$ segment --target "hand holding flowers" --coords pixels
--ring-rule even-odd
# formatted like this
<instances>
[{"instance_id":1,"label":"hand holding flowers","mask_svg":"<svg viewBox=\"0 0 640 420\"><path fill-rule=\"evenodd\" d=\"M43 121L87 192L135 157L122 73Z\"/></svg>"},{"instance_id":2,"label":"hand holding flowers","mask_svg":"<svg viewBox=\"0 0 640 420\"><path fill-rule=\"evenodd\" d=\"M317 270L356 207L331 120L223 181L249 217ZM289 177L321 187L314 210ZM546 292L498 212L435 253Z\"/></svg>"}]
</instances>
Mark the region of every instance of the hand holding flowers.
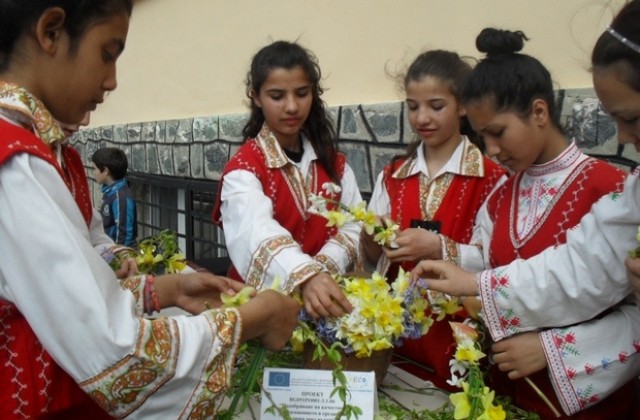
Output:
<instances>
[{"instance_id":1,"label":"hand holding flowers","mask_svg":"<svg viewBox=\"0 0 640 420\"><path fill-rule=\"evenodd\" d=\"M371 355L373 351L387 349L401 344L403 338L417 338L427 333L433 320L424 314L428 304L422 297L422 289L418 285L410 283L408 274L401 270L396 280L390 286L384 277L375 272L371 277L359 276L338 276L334 279L340 287L353 307L351 312L340 317L327 317L316 319L309 317L305 310L301 312L300 320L310 327L310 331L319 338L329 344L341 342L346 354L355 353L356 357L366 357ZM308 339L310 332L303 328L299 328L294 331L292 339L294 348L301 349L303 342Z\"/></svg>"},{"instance_id":2,"label":"hand holding flowers","mask_svg":"<svg viewBox=\"0 0 640 420\"><path fill-rule=\"evenodd\" d=\"M345 223L352 221L361 222L364 230L367 234L372 235L375 242L383 246L395 247L394 243L399 226L389 218L379 218L372 212L366 209L366 202L361 202L354 206L349 207L341 203L336 199L341 190L336 184L327 182L323 184L324 195L314 194L310 194L308 198L310 203L309 212L319 214L327 219L327 226L343 227Z\"/></svg>"}]
</instances>

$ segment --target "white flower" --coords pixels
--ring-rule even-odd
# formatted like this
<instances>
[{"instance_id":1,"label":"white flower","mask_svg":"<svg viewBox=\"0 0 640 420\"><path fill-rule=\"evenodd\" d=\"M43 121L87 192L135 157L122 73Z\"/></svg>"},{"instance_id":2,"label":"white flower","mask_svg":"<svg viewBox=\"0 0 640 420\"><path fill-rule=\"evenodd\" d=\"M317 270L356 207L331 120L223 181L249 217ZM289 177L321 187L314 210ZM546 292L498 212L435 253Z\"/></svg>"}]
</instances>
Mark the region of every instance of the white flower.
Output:
<instances>
[{"instance_id":1,"label":"white flower","mask_svg":"<svg viewBox=\"0 0 640 420\"><path fill-rule=\"evenodd\" d=\"M327 206L326 200L322 197L318 195L314 194L310 194L308 197L310 204L308 211L309 213L320 214L325 214L327 211Z\"/></svg>"},{"instance_id":2,"label":"white flower","mask_svg":"<svg viewBox=\"0 0 640 420\"><path fill-rule=\"evenodd\" d=\"M322 184L323 191L324 190L328 195L332 195L337 194L341 192L341 187L334 183L330 182L326 182Z\"/></svg>"}]
</instances>

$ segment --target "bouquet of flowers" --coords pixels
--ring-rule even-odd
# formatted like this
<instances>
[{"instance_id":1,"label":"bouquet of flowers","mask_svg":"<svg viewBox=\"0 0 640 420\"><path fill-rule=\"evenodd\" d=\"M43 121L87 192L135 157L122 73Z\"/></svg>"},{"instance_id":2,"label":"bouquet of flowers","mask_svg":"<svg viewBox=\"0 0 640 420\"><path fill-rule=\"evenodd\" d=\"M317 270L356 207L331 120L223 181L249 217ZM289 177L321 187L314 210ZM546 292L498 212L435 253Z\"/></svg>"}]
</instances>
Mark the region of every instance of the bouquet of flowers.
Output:
<instances>
[{"instance_id":1,"label":"bouquet of flowers","mask_svg":"<svg viewBox=\"0 0 640 420\"><path fill-rule=\"evenodd\" d=\"M401 269L395 281L390 286L385 278L376 272L370 277L360 275L346 276L335 276L336 281L343 289L345 295L353 306L353 311L338 318L334 317L312 318L302 309L299 320L309 328L298 328L293 332L292 343L294 349L300 349L306 340L320 339L329 345L338 342L346 354L354 354L359 358L371 356L374 351L388 349L400 345L403 338L418 338L428 332L433 320L425 314L429 302L422 296L423 288L418 284L410 284L409 274Z\"/></svg>"}]
</instances>

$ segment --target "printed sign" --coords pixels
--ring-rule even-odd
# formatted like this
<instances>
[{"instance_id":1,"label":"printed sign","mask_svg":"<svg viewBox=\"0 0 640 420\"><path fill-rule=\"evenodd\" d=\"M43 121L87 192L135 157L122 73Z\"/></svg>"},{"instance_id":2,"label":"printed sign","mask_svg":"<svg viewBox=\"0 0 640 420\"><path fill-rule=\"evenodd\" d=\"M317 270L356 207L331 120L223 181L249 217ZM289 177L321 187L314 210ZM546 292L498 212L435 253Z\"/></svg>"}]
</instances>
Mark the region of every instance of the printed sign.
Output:
<instances>
[{"instance_id":1,"label":"printed sign","mask_svg":"<svg viewBox=\"0 0 640 420\"><path fill-rule=\"evenodd\" d=\"M261 420L280 420L281 416L265 412L268 408L274 405L287 407L289 413L294 420L306 420L333 419L342 407L342 403L337 395L330 396L334 388L331 371L327 370L264 368L263 389L261 399ZM358 420L372 420L377 410L377 390L374 372L361 372L345 371L349 392L347 403L361 408L363 412Z\"/></svg>"}]
</instances>

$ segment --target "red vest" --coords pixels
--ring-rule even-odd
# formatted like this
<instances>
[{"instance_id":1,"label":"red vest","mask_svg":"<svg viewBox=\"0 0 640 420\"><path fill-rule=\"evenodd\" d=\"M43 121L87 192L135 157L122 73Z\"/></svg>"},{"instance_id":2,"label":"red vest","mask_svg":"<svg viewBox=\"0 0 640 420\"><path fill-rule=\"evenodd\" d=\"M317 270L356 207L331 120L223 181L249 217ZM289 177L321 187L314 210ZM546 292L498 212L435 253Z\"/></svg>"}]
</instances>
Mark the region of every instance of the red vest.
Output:
<instances>
[{"instance_id":1,"label":"red vest","mask_svg":"<svg viewBox=\"0 0 640 420\"><path fill-rule=\"evenodd\" d=\"M213 221L223 228L220 209L221 203L221 193L225 175L231 171L240 169L252 172L261 183L264 194L269 197L273 205L273 218L288 231L296 242L300 244L304 253L312 256L316 255L331 237L337 233L337 229L333 227L326 227L327 221L323 216L307 212L307 197L306 192L296 190L287 176L286 171L294 168L290 165L277 168L271 168L267 166L264 154L254 139L250 139L245 142L225 167L218 188L218 193L212 215ZM321 186L327 182L333 182L325 168L315 159L311 164L310 171L310 193L329 198ZM343 154L337 153L334 165L334 170L338 177L342 178L347 160ZM227 276L244 281L235 268L231 267ZM340 201L340 193L332 199ZM329 209L335 209L336 205L328 205Z\"/></svg>"},{"instance_id":2,"label":"red vest","mask_svg":"<svg viewBox=\"0 0 640 420\"><path fill-rule=\"evenodd\" d=\"M468 243L471 237L476 216L478 211L496 184L505 173L504 169L488 158L483 157L484 177L456 175L449 186L432 220L441 222L441 233L459 243ZM452 391L458 391L456 387L449 386L446 382L451 377L449 363L455 350L455 342L448 321L455 320L462 321L466 316L466 312L462 311L455 316L447 316L442 320L433 324L426 335L416 340L406 340L402 346L396 349L396 354L431 368L433 372L408 364L403 364L402 368L420 377L431 381L438 387ZM384 181L391 205L391 218L399 224L402 230L408 228L413 219L425 220L425 211L420 199L420 178L418 174L405 178L395 178L391 176L405 161L399 161L385 168ZM388 272L388 278L392 281L398 270L393 264ZM411 261L401 264L406 271L415 267Z\"/></svg>"},{"instance_id":3,"label":"red vest","mask_svg":"<svg viewBox=\"0 0 640 420\"><path fill-rule=\"evenodd\" d=\"M524 238L517 238L516 223L518 211L519 184L523 173L514 174L488 201L488 211L495 223L490 246L490 267L506 265L518 258L527 259L542 252L546 248L565 243L567 230L577 225L581 219L602 196L621 189L626 173L602 161L590 158L578 165L563 185L553 204L549 206L543 220ZM491 371L495 390L498 394L510 396L518 407L538 413L543 420L555 418L552 412L542 400L523 379L509 380L506 374L493 367ZM634 398L634 386L631 382L615 392L602 402L578 413L570 417L574 419L627 418L632 409ZM529 377L551 401L555 408L561 411L561 407L546 369L535 373Z\"/></svg>"},{"instance_id":4,"label":"red vest","mask_svg":"<svg viewBox=\"0 0 640 420\"><path fill-rule=\"evenodd\" d=\"M0 298L0 380L2 387L0 393L0 418L57 418L74 419L89 418L95 419L110 418L89 397L65 371L60 368L43 347L26 320L13 303ZM62 146L62 157L64 169L58 164L56 157L50 148L28 130L0 120L0 134L3 139L0 143L0 165L6 163L13 156L20 153L28 153L46 161L56 168L74 196L87 224L91 222L92 210L88 185L83 164L77 151L68 146Z\"/></svg>"}]
</instances>

